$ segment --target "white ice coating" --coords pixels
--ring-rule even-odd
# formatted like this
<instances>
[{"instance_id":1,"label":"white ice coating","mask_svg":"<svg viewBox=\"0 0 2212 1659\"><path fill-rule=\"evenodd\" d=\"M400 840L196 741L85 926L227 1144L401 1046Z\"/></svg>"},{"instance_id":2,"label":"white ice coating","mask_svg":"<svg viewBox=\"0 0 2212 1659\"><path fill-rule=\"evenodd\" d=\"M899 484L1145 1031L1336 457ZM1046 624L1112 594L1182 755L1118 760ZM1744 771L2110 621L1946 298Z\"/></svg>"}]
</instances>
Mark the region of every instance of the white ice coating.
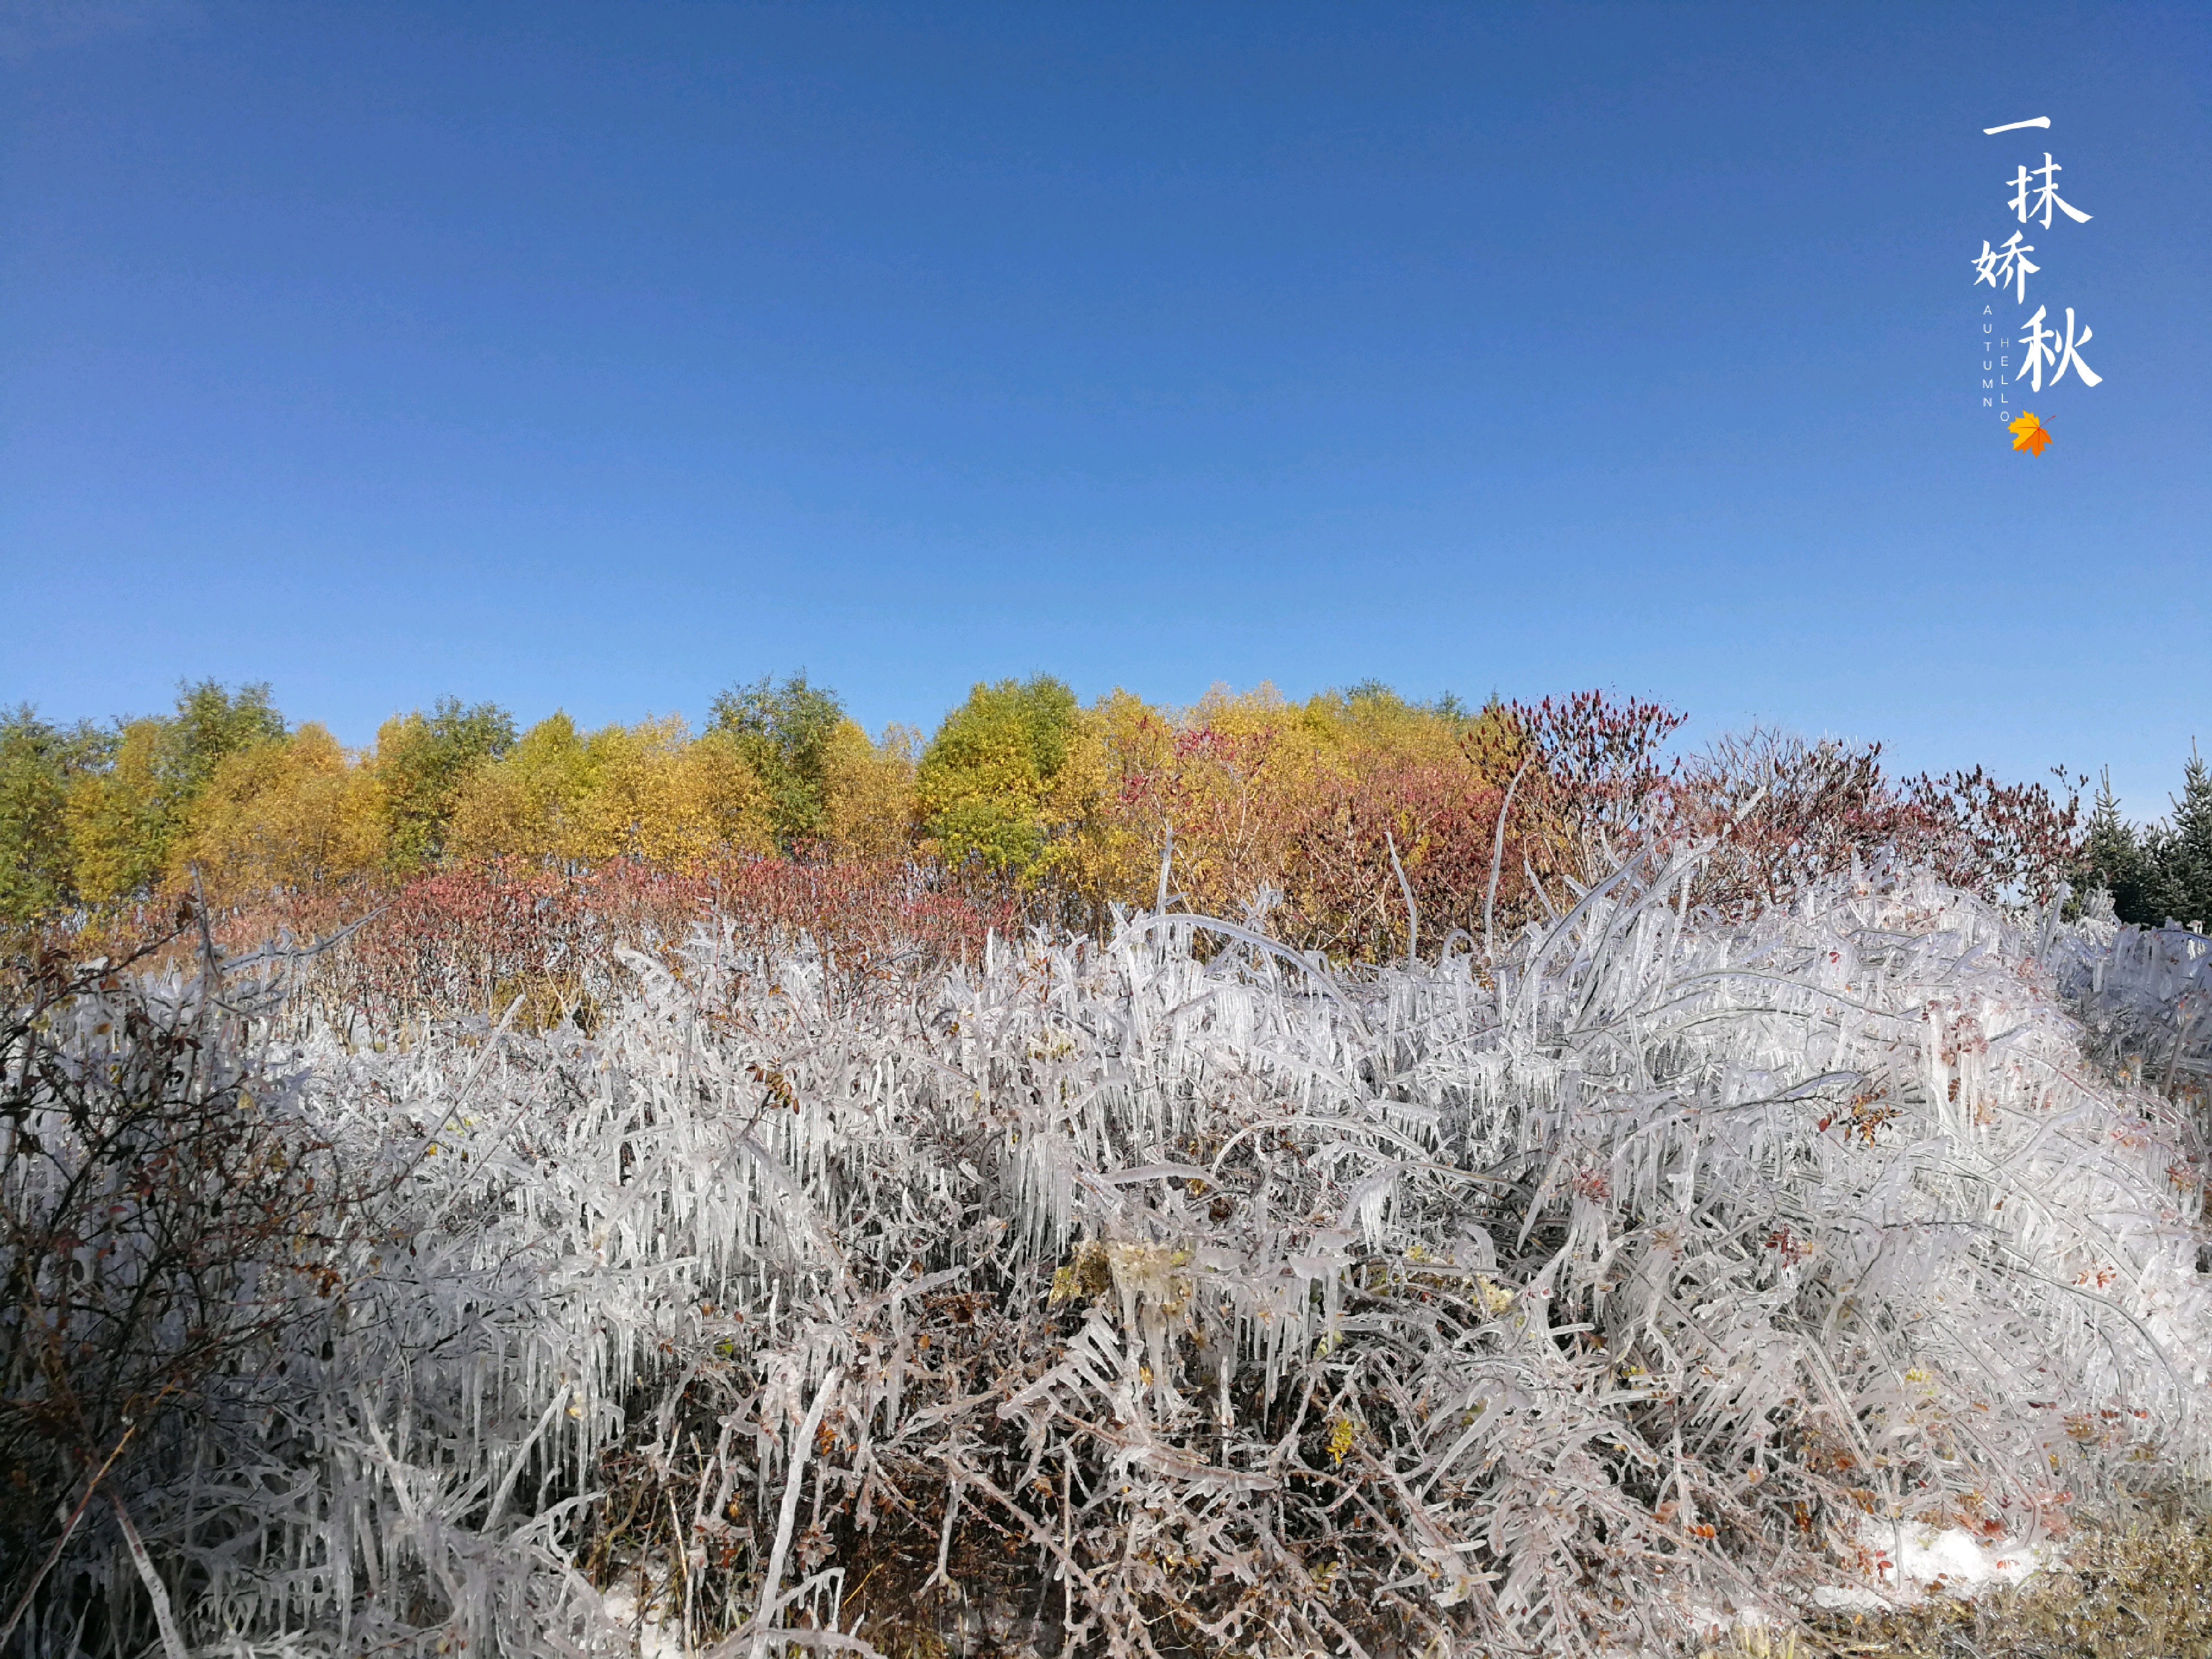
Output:
<instances>
[{"instance_id":1,"label":"white ice coating","mask_svg":"<svg viewBox=\"0 0 2212 1659\"><path fill-rule=\"evenodd\" d=\"M2146 986L2146 1021L2199 982L2134 937L2024 922L1916 873L1837 880L1748 925L1685 911L1680 870L1620 878L1503 951L1493 975L1468 957L1338 975L1184 916L1131 918L1112 941L994 940L987 961L936 981L858 986L805 943L764 960L703 929L666 961L631 957L590 1035L440 1025L377 1048L296 1008L263 1030L294 1082L269 1100L398 1186L346 1233L344 1285L251 1423L211 1414L185 1476L133 1496L149 1545L203 1586L188 1622L240 1653L416 1650L467 1637L471 1654L628 1651L570 1554L611 1447L711 1463L689 1525L697 1559L737 1534L763 1559L799 1425L824 1376L842 1367L812 1495L834 1508L873 1481L982 1510L1071 1587L1069 1618L1110 1652L1141 1652L1142 1614L1178 1595L1248 1650L1291 1652L1382 1611L1406 1628L1547 1652L1659 1642L1672 1606L1755 1608L1871 1579L1875 1534L2030 1554L2052 1516L2151 1471L2203 1466L2212 1304L2198 1267L2201 1165L2154 1053L2122 1082L2092 1057L2061 979ZM680 1444L673 1391L705 1377L719 1393L719 1445ZM834 1621L848 1589L832 1558L779 1619ZM90 1053L102 1006L88 1000L61 1036ZM985 1359L961 1373L939 1358L963 1341ZM1238 1626L1220 1582L1264 1610ZM1092 1504L1071 1521L1063 1469Z\"/></svg>"}]
</instances>

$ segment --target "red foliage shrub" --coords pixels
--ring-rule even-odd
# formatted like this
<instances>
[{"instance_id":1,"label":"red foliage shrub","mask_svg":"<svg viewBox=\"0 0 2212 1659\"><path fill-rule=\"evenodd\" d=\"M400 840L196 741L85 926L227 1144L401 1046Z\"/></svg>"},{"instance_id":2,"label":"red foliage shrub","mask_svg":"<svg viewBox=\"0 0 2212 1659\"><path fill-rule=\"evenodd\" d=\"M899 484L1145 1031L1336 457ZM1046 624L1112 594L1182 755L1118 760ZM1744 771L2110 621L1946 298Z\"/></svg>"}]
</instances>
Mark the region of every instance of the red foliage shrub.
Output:
<instances>
[{"instance_id":1,"label":"red foliage shrub","mask_svg":"<svg viewBox=\"0 0 2212 1659\"><path fill-rule=\"evenodd\" d=\"M1769 731L1755 731L1745 738L1725 738L1686 761L1670 783L1673 839L1710 838L1716 845L1695 889L1698 899L1735 913L1782 899L1808 884L1848 868L1855 854L1864 866L1886 859L1924 865L1953 884L1985 896L2048 903L2078 858L2081 829L2078 783L2002 785L1980 769L1892 782L1880 763L1880 744L1853 748L1831 740L1812 744Z\"/></svg>"},{"instance_id":2,"label":"red foliage shrub","mask_svg":"<svg viewBox=\"0 0 2212 1659\"><path fill-rule=\"evenodd\" d=\"M550 981L575 1000L623 948L653 951L682 941L693 924L728 925L741 945L808 937L848 986L975 957L988 933L1018 927L1019 910L1006 896L894 860L817 865L763 859L738 860L697 873L677 873L631 860L586 870L489 866L444 869L392 890L305 890L228 913L220 929L227 947L244 950L281 933L301 940L344 934L319 965L319 981L334 1003L375 1018L469 1006L495 1013L515 994Z\"/></svg>"}]
</instances>

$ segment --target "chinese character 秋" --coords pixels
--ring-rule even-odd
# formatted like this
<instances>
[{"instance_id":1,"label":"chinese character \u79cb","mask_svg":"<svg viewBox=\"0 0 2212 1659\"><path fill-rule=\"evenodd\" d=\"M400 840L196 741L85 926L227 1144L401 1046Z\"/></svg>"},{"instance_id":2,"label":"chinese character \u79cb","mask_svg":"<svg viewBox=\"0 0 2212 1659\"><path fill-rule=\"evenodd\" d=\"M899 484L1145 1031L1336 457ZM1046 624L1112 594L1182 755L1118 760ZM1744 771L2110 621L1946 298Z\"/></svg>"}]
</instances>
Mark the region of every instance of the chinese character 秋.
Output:
<instances>
[{"instance_id":1,"label":"chinese character \u79cb","mask_svg":"<svg viewBox=\"0 0 2212 1659\"><path fill-rule=\"evenodd\" d=\"M2078 355L2077 348L2090 342L2094 333L2084 325L2077 339L2074 308L2066 307L2064 333L2043 326L2047 308L2039 306L2020 341L2025 349L2022 368L2014 379L2031 378L2032 390L2041 391L2045 365L2055 365L2050 379L2054 386L2071 367L2085 386L2095 386L2102 380Z\"/></svg>"}]
</instances>

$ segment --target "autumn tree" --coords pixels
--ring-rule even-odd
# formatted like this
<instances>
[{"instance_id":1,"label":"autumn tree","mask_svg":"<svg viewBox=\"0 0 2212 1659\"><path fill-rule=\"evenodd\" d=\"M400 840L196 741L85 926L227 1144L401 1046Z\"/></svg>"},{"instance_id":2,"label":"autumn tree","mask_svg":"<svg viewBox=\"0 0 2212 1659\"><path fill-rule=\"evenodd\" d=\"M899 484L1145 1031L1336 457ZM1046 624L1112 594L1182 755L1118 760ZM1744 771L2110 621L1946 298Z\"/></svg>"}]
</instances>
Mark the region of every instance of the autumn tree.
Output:
<instances>
[{"instance_id":1,"label":"autumn tree","mask_svg":"<svg viewBox=\"0 0 2212 1659\"><path fill-rule=\"evenodd\" d=\"M24 925L70 901L75 897L74 858L68 832L67 800L72 783L93 771L105 757L112 739L86 725L64 729L40 720L27 704L0 715L0 927Z\"/></svg>"},{"instance_id":2,"label":"autumn tree","mask_svg":"<svg viewBox=\"0 0 2212 1659\"><path fill-rule=\"evenodd\" d=\"M586 738L565 714L557 714L526 732L505 757L472 769L459 793L447 842L453 855L473 862L497 859L589 866L626 857L682 866L729 855L767 852L774 845L768 795L735 741L714 732L693 740L679 719L609 726Z\"/></svg>"},{"instance_id":3,"label":"autumn tree","mask_svg":"<svg viewBox=\"0 0 2212 1659\"><path fill-rule=\"evenodd\" d=\"M833 858L872 860L901 857L911 849L915 809L915 778L921 735L908 726L888 725L879 740L872 740L856 721L842 720L827 744L823 762L824 829L822 842Z\"/></svg>"},{"instance_id":4,"label":"autumn tree","mask_svg":"<svg viewBox=\"0 0 2212 1659\"><path fill-rule=\"evenodd\" d=\"M1127 830L1148 844L1156 860L1173 836L1173 885L1192 908L1231 917L1241 914L1263 889L1287 896L1295 887L1295 850L1305 820L1334 790L1325 748L1300 710L1266 685L1240 696L1218 685L1194 707L1180 712L1125 706L1114 714L1115 754L1123 771L1117 797Z\"/></svg>"},{"instance_id":5,"label":"autumn tree","mask_svg":"<svg viewBox=\"0 0 2212 1659\"><path fill-rule=\"evenodd\" d=\"M389 861L396 872L410 873L431 866L444 854L447 829L466 780L477 767L503 757L516 742L516 728L511 714L489 702L465 708L456 697L439 699L427 717L419 709L386 721L378 731L374 763L382 794Z\"/></svg>"},{"instance_id":6,"label":"autumn tree","mask_svg":"<svg viewBox=\"0 0 2212 1659\"><path fill-rule=\"evenodd\" d=\"M1512 774L1535 746L1512 711L1498 703L1475 714L1449 696L1418 703L1370 681L1343 694L1310 698L1301 710L1301 726L1319 751L1290 848L1289 914L1308 945L1355 957L1379 958L1400 954L1418 934L1424 950L1441 948L1454 932L1480 937L1495 833ZM1513 865L1500 895L1508 919L1527 909L1526 856L1540 849L1526 812L1508 826Z\"/></svg>"},{"instance_id":7,"label":"autumn tree","mask_svg":"<svg viewBox=\"0 0 2212 1659\"><path fill-rule=\"evenodd\" d=\"M1054 787L1078 747L1083 727L1075 696L1063 682L1042 674L1028 680L975 685L965 702L947 715L921 759L915 781L917 809L931 847L949 866L975 865L1026 883L1041 875L1053 841L1073 827L1077 805Z\"/></svg>"},{"instance_id":8,"label":"autumn tree","mask_svg":"<svg viewBox=\"0 0 2212 1659\"><path fill-rule=\"evenodd\" d=\"M823 840L830 830L830 774L839 732L847 722L842 705L832 690L811 684L803 671L776 684L769 677L721 692L712 704L708 732L731 740L764 788L777 848L789 854Z\"/></svg>"},{"instance_id":9,"label":"autumn tree","mask_svg":"<svg viewBox=\"0 0 2212 1659\"><path fill-rule=\"evenodd\" d=\"M157 768L164 781L181 801L188 801L207 786L219 764L228 756L286 735L286 720L274 705L270 688L264 682L244 685L232 692L211 679L182 686L174 714L166 722L165 741Z\"/></svg>"},{"instance_id":10,"label":"autumn tree","mask_svg":"<svg viewBox=\"0 0 2212 1659\"><path fill-rule=\"evenodd\" d=\"M168 794L156 772L165 735L163 721L151 718L125 722L117 734L108 766L77 779L69 792L64 810L76 886L82 898L94 903L113 902L147 892L158 883L164 870L172 834Z\"/></svg>"},{"instance_id":11,"label":"autumn tree","mask_svg":"<svg viewBox=\"0 0 2212 1659\"><path fill-rule=\"evenodd\" d=\"M591 767L585 744L567 713L558 711L526 730L502 758L469 771L458 788L446 839L447 852L471 863L506 858L535 863L563 855L572 815L589 787Z\"/></svg>"},{"instance_id":12,"label":"autumn tree","mask_svg":"<svg viewBox=\"0 0 2212 1659\"><path fill-rule=\"evenodd\" d=\"M183 881L197 872L211 896L232 901L252 894L343 881L374 873L383 866L386 851L380 781L372 768L354 763L325 728L311 721L290 737L264 741L228 754L216 764L189 811L186 828L172 854L173 877Z\"/></svg>"},{"instance_id":13,"label":"autumn tree","mask_svg":"<svg viewBox=\"0 0 2212 1659\"><path fill-rule=\"evenodd\" d=\"M586 787L572 809L559 849L566 858L586 865L629 857L680 869L733 854L771 850L772 802L735 742L718 732L692 741L681 720L672 718L627 728L615 725L592 735L585 746Z\"/></svg>"},{"instance_id":14,"label":"autumn tree","mask_svg":"<svg viewBox=\"0 0 2212 1659\"><path fill-rule=\"evenodd\" d=\"M1449 696L1417 702L1373 680L1293 702L1267 686L1240 695L1218 687L1188 710L1132 709L1112 719L1115 814L1123 833L1159 849L1174 832L1173 890L1194 908L1233 915L1256 903L1267 907L1269 927L1304 947L1370 959L1404 951L1418 911L1420 938L1440 947L1455 932L1480 939L1488 911L1493 854L1498 856L1497 917L1508 927L1542 909L1546 885L1559 893L1650 832L1666 804L1662 748L1680 718L1660 707L1594 693L1530 706L1493 702L1476 710Z\"/></svg>"},{"instance_id":15,"label":"autumn tree","mask_svg":"<svg viewBox=\"0 0 2212 1659\"><path fill-rule=\"evenodd\" d=\"M182 686L173 714L121 722L105 768L85 772L71 784L65 810L79 895L89 902L117 902L151 892L172 871L173 853L195 803L226 757L283 738L287 728L266 684L249 684L230 691L211 679Z\"/></svg>"}]
</instances>

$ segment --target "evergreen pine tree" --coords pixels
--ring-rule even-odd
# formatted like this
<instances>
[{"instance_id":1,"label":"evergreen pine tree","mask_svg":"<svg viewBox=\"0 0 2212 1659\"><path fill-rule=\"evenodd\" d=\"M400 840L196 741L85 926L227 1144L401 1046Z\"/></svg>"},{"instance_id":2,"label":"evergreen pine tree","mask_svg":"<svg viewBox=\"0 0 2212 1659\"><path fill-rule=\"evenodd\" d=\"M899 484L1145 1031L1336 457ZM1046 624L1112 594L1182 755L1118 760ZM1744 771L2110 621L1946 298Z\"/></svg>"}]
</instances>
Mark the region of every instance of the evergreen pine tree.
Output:
<instances>
[{"instance_id":1,"label":"evergreen pine tree","mask_svg":"<svg viewBox=\"0 0 2212 1659\"><path fill-rule=\"evenodd\" d=\"M2212 925L2212 773L2193 744L2180 796L2173 799L2171 823L2156 839L2154 898L2164 913L2159 920L2175 919L2202 931Z\"/></svg>"},{"instance_id":2,"label":"evergreen pine tree","mask_svg":"<svg viewBox=\"0 0 2212 1659\"><path fill-rule=\"evenodd\" d=\"M2112 896L2115 915L2121 921L2138 926L2156 926L2164 917L2158 910L2159 896L2153 890L2157 884L2142 839L2135 827L2121 816L2106 768L2103 773L2081 853L2076 884L2085 889L2101 887Z\"/></svg>"}]
</instances>

